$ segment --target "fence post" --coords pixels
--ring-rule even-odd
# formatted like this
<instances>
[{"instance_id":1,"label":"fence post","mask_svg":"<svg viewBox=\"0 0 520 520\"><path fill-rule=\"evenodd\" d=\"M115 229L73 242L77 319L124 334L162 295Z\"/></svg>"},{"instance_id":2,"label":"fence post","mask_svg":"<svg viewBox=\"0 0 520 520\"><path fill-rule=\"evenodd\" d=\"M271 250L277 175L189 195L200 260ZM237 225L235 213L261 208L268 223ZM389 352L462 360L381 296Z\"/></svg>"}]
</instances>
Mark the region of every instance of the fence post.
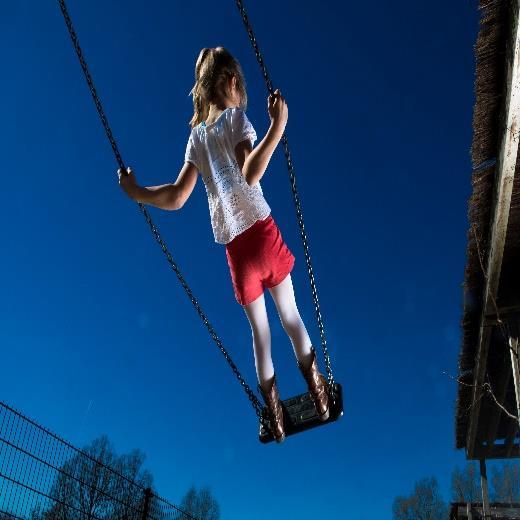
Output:
<instances>
[{"instance_id":1,"label":"fence post","mask_svg":"<svg viewBox=\"0 0 520 520\"><path fill-rule=\"evenodd\" d=\"M146 488L144 491L144 504L143 511L142 520L149 520L149 512L150 504L152 497L152 492L151 488Z\"/></svg>"}]
</instances>

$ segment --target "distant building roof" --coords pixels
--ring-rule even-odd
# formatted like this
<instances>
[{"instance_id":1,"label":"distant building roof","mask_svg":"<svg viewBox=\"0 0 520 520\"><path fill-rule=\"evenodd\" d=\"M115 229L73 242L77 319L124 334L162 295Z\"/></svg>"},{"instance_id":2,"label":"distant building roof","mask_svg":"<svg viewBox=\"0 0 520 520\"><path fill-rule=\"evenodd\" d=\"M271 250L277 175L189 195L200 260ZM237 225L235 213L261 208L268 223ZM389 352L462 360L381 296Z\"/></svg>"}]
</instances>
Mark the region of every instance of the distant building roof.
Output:
<instances>
[{"instance_id":1,"label":"distant building roof","mask_svg":"<svg viewBox=\"0 0 520 520\"><path fill-rule=\"evenodd\" d=\"M495 503L490 503L490 511L491 517L486 517L490 520L520 520L520 503L511 504ZM449 520L468 520L468 503L452 503L450 506ZM479 520L484 519L483 509L481 503L470 503L472 519L475 520Z\"/></svg>"}]
</instances>

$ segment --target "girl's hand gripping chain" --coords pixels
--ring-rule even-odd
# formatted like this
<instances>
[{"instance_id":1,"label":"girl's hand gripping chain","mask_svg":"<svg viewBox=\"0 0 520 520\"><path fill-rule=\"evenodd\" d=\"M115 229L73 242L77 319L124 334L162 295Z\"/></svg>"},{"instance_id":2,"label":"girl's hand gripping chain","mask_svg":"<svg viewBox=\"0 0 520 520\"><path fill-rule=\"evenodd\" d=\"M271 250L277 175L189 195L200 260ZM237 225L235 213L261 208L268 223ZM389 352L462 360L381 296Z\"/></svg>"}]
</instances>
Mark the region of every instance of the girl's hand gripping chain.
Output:
<instances>
[{"instance_id":1,"label":"girl's hand gripping chain","mask_svg":"<svg viewBox=\"0 0 520 520\"><path fill-rule=\"evenodd\" d=\"M281 94L280 90L276 89L273 95L269 95L268 100L268 111L272 126L282 133L284 132L287 123L288 117L288 107L284 97Z\"/></svg>"},{"instance_id":2,"label":"girl's hand gripping chain","mask_svg":"<svg viewBox=\"0 0 520 520\"><path fill-rule=\"evenodd\" d=\"M127 166L125 174L121 169L116 170L119 178L119 183L121 187L131 199L135 200L136 195L138 186L136 180L135 176L131 168Z\"/></svg>"}]
</instances>

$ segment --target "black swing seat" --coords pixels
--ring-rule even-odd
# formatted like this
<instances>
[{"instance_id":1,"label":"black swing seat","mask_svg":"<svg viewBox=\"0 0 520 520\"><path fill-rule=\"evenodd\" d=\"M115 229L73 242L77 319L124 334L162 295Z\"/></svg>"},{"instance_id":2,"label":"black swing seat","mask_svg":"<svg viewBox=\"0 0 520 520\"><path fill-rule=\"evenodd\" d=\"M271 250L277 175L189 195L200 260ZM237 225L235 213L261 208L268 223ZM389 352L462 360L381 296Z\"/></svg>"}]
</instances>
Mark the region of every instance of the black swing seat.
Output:
<instances>
[{"instance_id":1,"label":"black swing seat","mask_svg":"<svg viewBox=\"0 0 520 520\"><path fill-rule=\"evenodd\" d=\"M330 411L329 418L325 421L320 421L313 402L308 392L282 401L282 405L284 416L284 426L286 437L313 428L334 422L343 415L343 400L341 383L334 383L332 395L329 399L330 405ZM259 441L265 444L275 440L268 428L260 424ZM264 414L267 412L264 407Z\"/></svg>"}]
</instances>

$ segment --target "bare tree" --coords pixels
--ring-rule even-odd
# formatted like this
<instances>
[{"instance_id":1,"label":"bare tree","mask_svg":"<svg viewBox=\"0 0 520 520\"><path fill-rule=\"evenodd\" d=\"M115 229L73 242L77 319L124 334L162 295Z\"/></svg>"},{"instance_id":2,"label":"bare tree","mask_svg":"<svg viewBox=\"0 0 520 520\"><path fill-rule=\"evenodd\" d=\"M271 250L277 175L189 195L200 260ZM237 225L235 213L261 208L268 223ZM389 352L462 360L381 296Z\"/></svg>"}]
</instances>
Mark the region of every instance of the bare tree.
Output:
<instances>
[{"instance_id":1,"label":"bare tree","mask_svg":"<svg viewBox=\"0 0 520 520\"><path fill-rule=\"evenodd\" d=\"M198 490L193 486L188 491L182 500L180 508L184 511L195 517L199 520L220 520L220 509L218 503L207 486Z\"/></svg>"},{"instance_id":2,"label":"bare tree","mask_svg":"<svg viewBox=\"0 0 520 520\"><path fill-rule=\"evenodd\" d=\"M394 499L393 508L393 516L394 520L415 520L413 513L413 501L412 497L407 497L399 496Z\"/></svg>"},{"instance_id":3,"label":"bare tree","mask_svg":"<svg viewBox=\"0 0 520 520\"><path fill-rule=\"evenodd\" d=\"M479 474L476 464L472 463L467 463L464 469L457 467L453 470L451 479L452 495L453 502L478 502L482 500L480 487Z\"/></svg>"},{"instance_id":4,"label":"bare tree","mask_svg":"<svg viewBox=\"0 0 520 520\"><path fill-rule=\"evenodd\" d=\"M32 519L37 520L68 520L72 518L80 520L96 518L109 519L113 518L124 519L137 518L144 498L142 489L151 486L152 478L150 473L142 469L144 454L136 449L129 454L118 456L109 440L106 436L102 436L83 449L83 453L77 453L62 465L49 493L54 502L49 510L33 512Z\"/></svg>"},{"instance_id":5,"label":"bare tree","mask_svg":"<svg viewBox=\"0 0 520 520\"><path fill-rule=\"evenodd\" d=\"M512 503L520 502L520 465L517 463L504 463L501 468L492 468L492 481L493 491L492 496L494 501L513 504Z\"/></svg>"},{"instance_id":6,"label":"bare tree","mask_svg":"<svg viewBox=\"0 0 520 520\"><path fill-rule=\"evenodd\" d=\"M0 511L0 520L12 520L16 518L18 518L12 514L2 511Z\"/></svg>"},{"instance_id":7,"label":"bare tree","mask_svg":"<svg viewBox=\"0 0 520 520\"><path fill-rule=\"evenodd\" d=\"M439 493L437 480L433 477L419 480L415 485L414 492L408 497L398 497L394 500L393 509L393 516L394 520L444 520L447 514L447 508Z\"/></svg>"}]
</instances>

